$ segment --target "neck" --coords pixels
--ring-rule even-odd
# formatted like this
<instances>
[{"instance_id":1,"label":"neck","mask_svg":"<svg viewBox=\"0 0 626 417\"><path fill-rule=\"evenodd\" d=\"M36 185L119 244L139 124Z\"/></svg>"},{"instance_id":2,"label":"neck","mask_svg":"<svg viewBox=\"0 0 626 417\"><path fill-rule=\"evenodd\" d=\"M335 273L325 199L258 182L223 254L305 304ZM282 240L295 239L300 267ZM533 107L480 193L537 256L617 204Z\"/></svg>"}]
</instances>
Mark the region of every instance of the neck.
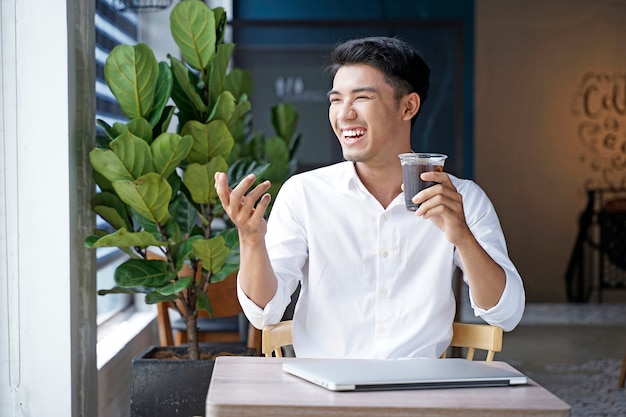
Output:
<instances>
[{"instance_id":1,"label":"neck","mask_svg":"<svg viewBox=\"0 0 626 417\"><path fill-rule=\"evenodd\" d=\"M383 168L373 169L363 164L355 163L355 169L361 181L368 190L385 209L401 192L402 172L399 161L397 164L389 165Z\"/></svg>"}]
</instances>

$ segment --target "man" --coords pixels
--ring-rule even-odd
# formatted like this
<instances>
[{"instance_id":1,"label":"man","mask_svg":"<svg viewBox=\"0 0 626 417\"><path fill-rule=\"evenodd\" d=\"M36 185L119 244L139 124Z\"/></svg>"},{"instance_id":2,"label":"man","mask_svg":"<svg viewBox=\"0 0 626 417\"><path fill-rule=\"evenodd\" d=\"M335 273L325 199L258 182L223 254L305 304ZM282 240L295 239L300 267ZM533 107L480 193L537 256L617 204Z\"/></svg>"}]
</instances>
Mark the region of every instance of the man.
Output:
<instances>
[{"instance_id":1,"label":"man","mask_svg":"<svg viewBox=\"0 0 626 417\"><path fill-rule=\"evenodd\" d=\"M421 205L416 212L406 210L402 194L402 172L398 154L411 152L410 133L414 121L427 96L430 70L414 47L394 38L375 37L348 41L333 50L331 70L333 85L329 94L329 120L341 145L345 162L293 176L281 187L267 224L263 217L270 199L266 192L270 184L266 181L249 190L256 178L249 176L231 191L224 173L216 174L216 189L226 211L239 230L241 261L239 276L239 299L248 318L258 328L279 322L299 281L302 286L294 314L293 335L294 350L299 357L398 358L407 357L439 357L449 344L455 312L455 302L451 282L456 265L461 267L475 314L508 331L518 324L524 310L524 292L521 278L507 255L506 245L494 208L482 190L472 181L458 179L444 172L422 173L422 179L439 183L417 194L412 200Z\"/></svg>"}]
</instances>

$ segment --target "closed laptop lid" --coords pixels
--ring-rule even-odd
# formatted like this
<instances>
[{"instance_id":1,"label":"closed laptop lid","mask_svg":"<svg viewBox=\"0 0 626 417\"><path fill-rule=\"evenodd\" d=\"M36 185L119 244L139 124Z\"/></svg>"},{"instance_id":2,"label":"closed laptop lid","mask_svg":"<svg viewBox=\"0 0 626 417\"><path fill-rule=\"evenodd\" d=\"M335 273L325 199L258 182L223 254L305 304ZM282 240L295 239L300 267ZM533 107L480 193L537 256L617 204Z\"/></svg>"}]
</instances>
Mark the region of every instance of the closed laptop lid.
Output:
<instances>
[{"instance_id":1,"label":"closed laptop lid","mask_svg":"<svg viewBox=\"0 0 626 417\"><path fill-rule=\"evenodd\" d=\"M456 358L444 359L412 358L410 359L383 360L369 359L322 359L298 360L282 363L283 370L288 373L330 390L337 391L360 391L441 388L486 387L516 385L527 383L527 377L522 374L490 366L482 362Z\"/></svg>"}]
</instances>

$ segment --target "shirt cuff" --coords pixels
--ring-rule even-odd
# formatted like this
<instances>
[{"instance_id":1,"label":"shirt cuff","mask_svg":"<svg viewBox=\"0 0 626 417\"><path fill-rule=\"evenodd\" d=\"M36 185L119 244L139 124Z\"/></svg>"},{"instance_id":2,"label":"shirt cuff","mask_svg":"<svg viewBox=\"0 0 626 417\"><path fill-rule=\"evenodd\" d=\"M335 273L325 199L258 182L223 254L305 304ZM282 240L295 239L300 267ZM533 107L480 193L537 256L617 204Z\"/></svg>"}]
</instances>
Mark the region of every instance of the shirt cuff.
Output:
<instances>
[{"instance_id":1,"label":"shirt cuff","mask_svg":"<svg viewBox=\"0 0 626 417\"><path fill-rule=\"evenodd\" d=\"M488 309L484 309L477 306L474 301L470 289L469 294L470 303L475 315L482 318L489 324L500 327L507 332L513 330L521 320L524 311L525 301L525 296L521 281L518 276L505 269L506 279L505 287L500 299L496 305Z\"/></svg>"},{"instance_id":2,"label":"shirt cuff","mask_svg":"<svg viewBox=\"0 0 626 417\"><path fill-rule=\"evenodd\" d=\"M283 297L284 291L280 285L277 288L276 293L264 309L260 307L249 298L242 289L240 283L238 275L237 280L237 295L243 311L250 323L256 328L261 330L266 326L278 323L282 318L284 311L277 311L281 309L277 307Z\"/></svg>"}]
</instances>

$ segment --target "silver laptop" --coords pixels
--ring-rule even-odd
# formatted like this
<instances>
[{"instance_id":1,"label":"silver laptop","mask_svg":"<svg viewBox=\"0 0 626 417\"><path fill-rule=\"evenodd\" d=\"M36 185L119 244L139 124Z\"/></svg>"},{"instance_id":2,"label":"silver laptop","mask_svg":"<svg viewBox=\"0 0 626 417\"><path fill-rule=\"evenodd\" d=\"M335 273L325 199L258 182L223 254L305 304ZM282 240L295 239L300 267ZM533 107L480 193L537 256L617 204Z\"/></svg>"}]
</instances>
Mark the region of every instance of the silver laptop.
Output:
<instances>
[{"instance_id":1,"label":"silver laptop","mask_svg":"<svg viewBox=\"0 0 626 417\"><path fill-rule=\"evenodd\" d=\"M285 362L282 366L283 370L288 373L325 388L334 391L361 391L475 387L488 387L527 384L527 377L521 374L493 367L480 362L458 358L442 359L415 358L415 359L380 360L362 359L315 359Z\"/></svg>"}]
</instances>

